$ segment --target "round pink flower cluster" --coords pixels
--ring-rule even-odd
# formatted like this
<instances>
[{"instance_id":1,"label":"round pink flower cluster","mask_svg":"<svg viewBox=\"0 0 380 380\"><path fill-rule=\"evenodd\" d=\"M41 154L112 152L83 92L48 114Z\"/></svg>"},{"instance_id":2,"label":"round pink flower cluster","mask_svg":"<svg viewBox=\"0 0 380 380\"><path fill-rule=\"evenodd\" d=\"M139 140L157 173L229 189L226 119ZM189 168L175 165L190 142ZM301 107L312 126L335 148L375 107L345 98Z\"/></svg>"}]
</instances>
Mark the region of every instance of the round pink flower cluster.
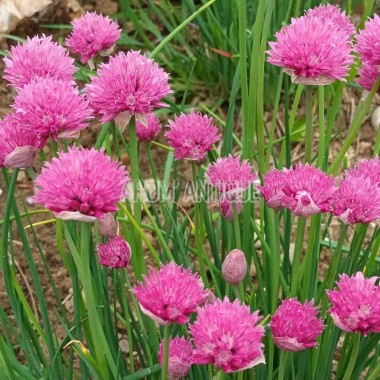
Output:
<instances>
[{"instance_id":1,"label":"round pink flower cluster","mask_svg":"<svg viewBox=\"0 0 380 380\"><path fill-rule=\"evenodd\" d=\"M254 172L252 167L247 160L240 161L240 157L234 157L230 154L229 156L217 159L214 163L210 165L206 173L208 183L216 188L221 194L220 205L222 215L228 220L234 220L234 212L239 214L242 208L242 194L257 180L257 176Z\"/></svg>"},{"instance_id":2,"label":"round pink flower cluster","mask_svg":"<svg viewBox=\"0 0 380 380\"><path fill-rule=\"evenodd\" d=\"M58 158L54 158L50 163L45 163L41 173L35 180L36 193L34 198L35 202L43 204L47 208L55 213L56 217L63 219L72 219L92 222L109 212L117 211L116 203L123 199L126 195L126 186L130 179L126 172L124 167L115 162L101 150L78 148L74 145L66 152L61 152Z\"/></svg>"},{"instance_id":3,"label":"round pink flower cluster","mask_svg":"<svg viewBox=\"0 0 380 380\"><path fill-rule=\"evenodd\" d=\"M34 132L41 137L46 139L50 136L54 141L58 138L78 138L80 130L88 126L88 121L91 117L92 113L88 106L88 102L83 95L80 95L78 88L71 85L69 81L63 81L55 78L47 77L35 79L21 89L16 97L12 107L19 122L26 129Z\"/></svg>"},{"instance_id":4,"label":"round pink flower cluster","mask_svg":"<svg viewBox=\"0 0 380 380\"><path fill-rule=\"evenodd\" d=\"M169 343L169 361L168 376L168 380L178 380L184 378L188 374L193 363L193 350L192 345L190 341L184 338L178 337L174 338L170 338ZM164 342L161 342L159 349L158 356L159 365L163 366L164 348Z\"/></svg>"},{"instance_id":5,"label":"round pink flower cluster","mask_svg":"<svg viewBox=\"0 0 380 380\"><path fill-rule=\"evenodd\" d=\"M368 91L370 91L379 77L380 55L380 43L378 38L380 31L380 17L375 14L373 18L368 19L365 24L364 29L360 30L356 36L356 43L354 50L357 52L362 63L362 66L358 73L359 75L358 84ZM380 94L380 89L377 90Z\"/></svg>"},{"instance_id":6,"label":"round pink flower cluster","mask_svg":"<svg viewBox=\"0 0 380 380\"><path fill-rule=\"evenodd\" d=\"M259 187L260 192L268 206L278 211L282 206L289 209L296 215L304 217L315 214L332 211L332 198L336 189L333 178L328 176L320 170L308 164L298 164L295 168L285 169L281 171L276 170L267 173L264 177L264 185Z\"/></svg>"},{"instance_id":7,"label":"round pink flower cluster","mask_svg":"<svg viewBox=\"0 0 380 380\"><path fill-rule=\"evenodd\" d=\"M121 31L117 24L108 17L107 16L99 15L94 12L89 12L72 22L73 28L72 32L66 40L66 45L75 53L81 55L81 62L85 63L97 56L98 54L103 55L109 55L116 42L120 37Z\"/></svg>"},{"instance_id":8,"label":"round pink flower cluster","mask_svg":"<svg viewBox=\"0 0 380 380\"><path fill-rule=\"evenodd\" d=\"M183 113L179 116L175 117L174 121L169 120L169 131L166 132L165 136L167 137L169 146L173 147L174 153L174 157L178 160L183 159L187 159L195 161L199 161L205 158L207 151L213 149L213 144L220 140L221 135L213 124L211 118L191 110L191 112L187 115Z\"/></svg>"},{"instance_id":9,"label":"round pink flower cluster","mask_svg":"<svg viewBox=\"0 0 380 380\"><path fill-rule=\"evenodd\" d=\"M0 122L0 167L19 168L25 168L31 166L34 158L38 152L45 145L45 139L40 137L34 132L29 130L25 130L21 124L16 120L15 116L11 114L4 117Z\"/></svg>"},{"instance_id":10,"label":"round pink flower cluster","mask_svg":"<svg viewBox=\"0 0 380 380\"><path fill-rule=\"evenodd\" d=\"M129 244L123 239L119 236L115 236L110 238L107 243L99 244L96 248L100 258L100 264L107 267L112 268L118 268L127 267L130 261L131 255L131 249Z\"/></svg>"},{"instance_id":11,"label":"round pink flower cluster","mask_svg":"<svg viewBox=\"0 0 380 380\"><path fill-rule=\"evenodd\" d=\"M202 308L197 309L198 314L197 319L190 327L190 332L193 338L195 349L193 354L194 362L198 364L213 364L227 373L239 371L253 367L261 363L266 363L262 350L263 345L261 341L264 335L264 328L257 325L260 319L258 311L251 313L249 307L242 304L237 300L231 303L227 297L223 301L217 300L212 304L207 304Z\"/></svg>"},{"instance_id":12,"label":"round pink flower cluster","mask_svg":"<svg viewBox=\"0 0 380 380\"><path fill-rule=\"evenodd\" d=\"M4 79L8 80L12 86L16 87L17 92L14 102L11 106L13 110L13 116L2 123L0 134L7 134L7 138L0 141L0 149L9 156L0 164L11 167L22 167L31 166L33 158L39 150L43 149L48 137L56 138L73 138L79 136L79 131L87 126L92 113L83 95L79 95L79 91L75 84L73 76L76 70L73 59L69 57L67 51L61 46L52 40L51 36L27 38L25 43L12 47L8 57L4 58L5 68ZM14 128L14 132L9 132L10 122Z\"/></svg>"},{"instance_id":13,"label":"round pink flower cluster","mask_svg":"<svg viewBox=\"0 0 380 380\"><path fill-rule=\"evenodd\" d=\"M154 320L163 325L176 323L183 324L187 322L190 314L194 313L197 307L206 301L206 293L203 287L203 284L199 276L191 274L190 270L182 267L170 262L169 264L162 267L158 272L152 269L149 271L148 275L144 277L145 284L141 283L134 287L133 291L138 301L143 312Z\"/></svg>"},{"instance_id":14,"label":"round pink flower cluster","mask_svg":"<svg viewBox=\"0 0 380 380\"><path fill-rule=\"evenodd\" d=\"M317 314L318 312L312 301L302 304L296 299L285 299L279 307L271 320L270 326L274 341L277 346L283 350L288 351L298 351L317 346L316 338L322 333L325 326L324 325L321 319L317 318Z\"/></svg>"},{"instance_id":15,"label":"round pink flower cluster","mask_svg":"<svg viewBox=\"0 0 380 380\"><path fill-rule=\"evenodd\" d=\"M348 332L358 332L366 336L369 332L380 333L380 285L374 285L379 277L364 278L362 271L350 277L345 274L341 275L340 279L337 283L338 289L329 291L327 293L332 305L329 312L336 326L342 330Z\"/></svg>"},{"instance_id":16,"label":"round pink flower cluster","mask_svg":"<svg viewBox=\"0 0 380 380\"><path fill-rule=\"evenodd\" d=\"M285 27L276 34L277 41L268 43L271 49L267 52L268 62L276 66L284 67L284 72L290 75L294 83L310 85L324 85L332 83L337 79L345 81L351 64L354 62L351 52L351 45L350 38L355 28L346 15L334 6L322 6L308 11L305 16L292 20L291 24Z\"/></svg>"},{"instance_id":17,"label":"round pink flower cluster","mask_svg":"<svg viewBox=\"0 0 380 380\"><path fill-rule=\"evenodd\" d=\"M137 51L130 51L126 53L120 53L110 59L107 64L101 64L98 70L98 76L92 78L91 83L86 85L86 94L90 102L90 106L100 116L103 123L114 120L122 130L127 125L131 116L145 115L152 112L155 107L160 107L165 106L161 99L171 93L168 81L169 75L154 61Z\"/></svg>"},{"instance_id":18,"label":"round pink flower cluster","mask_svg":"<svg viewBox=\"0 0 380 380\"><path fill-rule=\"evenodd\" d=\"M5 67L4 72L4 78L13 86L19 89L23 87L34 79L50 77L62 80L74 84L73 75L76 70L73 59L69 57L68 52L61 46L57 43L52 41L52 36L40 36L36 36L30 39L29 36L24 44L18 44L12 47L9 56L4 58Z\"/></svg>"},{"instance_id":19,"label":"round pink flower cluster","mask_svg":"<svg viewBox=\"0 0 380 380\"><path fill-rule=\"evenodd\" d=\"M267 205L277 211L284 207L290 209L294 214L302 217L325 212L330 212L342 220L346 224L367 223L373 222L380 218L380 158L358 162L354 168L348 170L340 181L339 186L336 188L334 178L328 176L322 171L307 164L298 164L295 168L279 170L275 169L267 173L263 178L263 185L258 188Z\"/></svg>"}]
</instances>

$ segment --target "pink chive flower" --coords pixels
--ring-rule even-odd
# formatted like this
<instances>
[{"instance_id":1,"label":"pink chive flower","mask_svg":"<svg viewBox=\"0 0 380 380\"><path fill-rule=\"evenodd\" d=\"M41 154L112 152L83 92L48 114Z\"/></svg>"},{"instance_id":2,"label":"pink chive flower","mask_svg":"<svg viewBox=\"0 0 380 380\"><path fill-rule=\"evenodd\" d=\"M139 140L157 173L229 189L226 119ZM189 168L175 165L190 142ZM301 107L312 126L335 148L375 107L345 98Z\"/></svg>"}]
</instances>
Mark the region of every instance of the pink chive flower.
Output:
<instances>
[{"instance_id":1,"label":"pink chive flower","mask_svg":"<svg viewBox=\"0 0 380 380\"><path fill-rule=\"evenodd\" d=\"M316 340L325 327L321 319L317 318L318 311L316 307L314 307L313 301L307 302L303 304L296 299L285 299L280 306L279 306L271 320L270 327L273 336L274 342L280 349L287 351L298 351L318 346Z\"/></svg>"},{"instance_id":2,"label":"pink chive flower","mask_svg":"<svg viewBox=\"0 0 380 380\"><path fill-rule=\"evenodd\" d=\"M356 37L356 44L354 49L359 55L360 60L370 65L379 66L380 64L380 42L378 37L380 32L380 17L375 14L373 18L368 19L365 24L364 29L360 30Z\"/></svg>"},{"instance_id":3,"label":"pink chive flower","mask_svg":"<svg viewBox=\"0 0 380 380\"><path fill-rule=\"evenodd\" d=\"M107 243L98 244L96 249L100 259L100 264L107 267L112 268L116 268L127 267L130 261L131 255L131 248L129 244L123 239L119 236L115 236L110 238Z\"/></svg>"},{"instance_id":4,"label":"pink chive flower","mask_svg":"<svg viewBox=\"0 0 380 380\"><path fill-rule=\"evenodd\" d=\"M42 35L42 37L36 36L32 38L28 38L24 44L18 44L12 47L9 56L4 58L5 67L4 71L5 73L4 78L13 86L20 88L29 83L34 79L38 77L46 78L51 77L68 81L71 85L73 82L73 75L76 70L73 59L68 56L68 52L61 46L57 43L52 41L52 37Z\"/></svg>"},{"instance_id":5,"label":"pink chive flower","mask_svg":"<svg viewBox=\"0 0 380 380\"><path fill-rule=\"evenodd\" d=\"M264 328L256 325L260 319L257 311L251 314L249 307L240 303L238 299L231 303L227 297L223 301L217 300L212 304L207 304L202 308L197 308L198 317L194 324L190 325L189 329L192 336L195 347L194 354L194 363L201 364L207 364L211 363L220 368L227 373L239 371L253 367L261 363L265 363L265 359L262 351L263 344L260 342L264 335Z\"/></svg>"},{"instance_id":6,"label":"pink chive flower","mask_svg":"<svg viewBox=\"0 0 380 380\"><path fill-rule=\"evenodd\" d=\"M168 380L179 380L185 377L189 373L191 366L193 362L192 358L193 354L193 349L190 341L184 338L180 337L170 338L169 343L169 355L168 376ZM164 351L164 342L161 341L158 354L158 360L161 367L163 365Z\"/></svg>"},{"instance_id":7,"label":"pink chive flower","mask_svg":"<svg viewBox=\"0 0 380 380\"><path fill-rule=\"evenodd\" d=\"M223 194L229 196L238 195L248 189L250 185L257 180L257 176L253 171L252 167L247 160L240 162L240 157L234 157L231 155L217 159L214 163L210 165L206 173L209 184L215 187Z\"/></svg>"},{"instance_id":8,"label":"pink chive flower","mask_svg":"<svg viewBox=\"0 0 380 380\"><path fill-rule=\"evenodd\" d=\"M102 218L105 213L117 211L116 203L123 199L126 195L126 186L130 179L126 172L125 167L114 161L101 150L79 148L73 145L67 152L60 152L59 157L45 164L40 175L35 179L35 192L34 201L43 205L54 213L57 218L78 220L90 222Z\"/></svg>"},{"instance_id":9,"label":"pink chive flower","mask_svg":"<svg viewBox=\"0 0 380 380\"><path fill-rule=\"evenodd\" d=\"M283 193L282 202L284 206L292 211L296 215L303 217L324 212L329 212L332 208L332 201L333 195L336 190L334 183L334 178L328 176L319 169L307 164L298 164L295 168L283 169L285 181L283 188Z\"/></svg>"},{"instance_id":10,"label":"pink chive flower","mask_svg":"<svg viewBox=\"0 0 380 380\"><path fill-rule=\"evenodd\" d=\"M236 213L239 215L242 209L242 200L241 196L237 195L238 196L223 196L223 194L220 200L220 211L222 216L226 219L230 221L234 220L234 208L236 209Z\"/></svg>"},{"instance_id":11,"label":"pink chive flower","mask_svg":"<svg viewBox=\"0 0 380 380\"><path fill-rule=\"evenodd\" d=\"M140 119L141 120L136 120L136 131L137 137L140 142L148 142L154 140L158 135L161 129L161 125L159 119L155 115L154 113L150 113L146 115L146 119L144 121Z\"/></svg>"},{"instance_id":12,"label":"pink chive flower","mask_svg":"<svg viewBox=\"0 0 380 380\"><path fill-rule=\"evenodd\" d=\"M265 174L263 181L263 186L257 186L260 192L264 199L264 200L268 207L272 208L277 211L283 207L282 203L282 199L284 194L283 189L285 183L284 172L275 169Z\"/></svg>"},{"instance_id":13,"label":"pink chive flower","mask_svg":"<svg viewBox=\"0 0 380 380\"><path fill-rule=\"evenodd\" d=\"M377 184L372 183L369 177L350 175L346 175L346 178L342 180L338 189L333 196L333 214L343 221L344 224L368 223L372 222L380 218L380 189Z\"/></svg>"},{"instance_id":14,"label":"pink chive flower","mask_svg":"<svg viewBox=\"0 0 380 380\"><path fill-rule=\"evenodd\" d=\"M380 158L376 157L372 159L358 161L353 168L350 168L346 173L346 177L350 176L361 177L369 178L370 182L374 185L380 186Z\"/></svg>"},{"instance_id":15,"label":"pink chive flower","mask_svg":"<svg viewBox=\"0 0 380 380\"><path fill-rule=\"evenodd\" d=\"M342 330L348 332L359 332L365 336L370 332L380 333L380 286L375 284L379 277L364 278L362 271L357 273L351 277L345 274L341 275L337 283L338 289L334 290L328 290L327 294L332 304L332 306L329 311L335 325Z\"/></svg>"},{"instance_id":16,"label":"pink chive flower","mask_svg":"<svg viewBox=\"0 0 380 380\"><path fill-rule=\"evenodd\" d=\"M378 69L376 65L371 65L363 61L362 63L362 67L358 71L359 78L356 80L359 85L365 89L365 90L370 91L375 83L379 77L380 74ZM376 92L380 93L380 87Z\"/></svg>"},{"instance_id":17,"label":"pink chive flower","mask_svg":"<svg viewBox=\"0 0 380 380\"><path fill-rule=\"evenodd\" d=\"M346 15L345 11L343 11L336 5L327 4L329 5L321 5L312 9L309 9L306 13L306 17L316 18L323 22L327 22L334 25L336 29L344 31L348 39L355 33L355 28L354 24L350 20L350 18Z\"/></svg>"},{"instance_id":18,"label":"pink chive flower","mask_svg":"<svg viewBox=\"0 0 380 380\"><path fill-rule=\"evenodd\" d=\"M194 313L197 307L205 302L206 298L206 294L203 288L203 284L198 275L193 274L188 270L171 262L163 267L157 272L151 268L147 276L143 276L146 284L140 283L134 287L133 291L140 305L142 311L160 324L164 325L176 323L181 324L185 324L188 320L190 314Z\"/></svg>"},{"instance_id":19,"label":"pink chive flower","mask_svg":"<svg viewBox=\"0 0 380 380\"><path fill-rule=\"evenodd\" d=\"M109 55L116 42L120 37L121 31L116 22L113 21L107 16L100 15L94 12L88 12L72 22L73 28L72 32L66 40L66 45L76 54L81 55L81 61L83 64L97 56L98 52L101 55Z\"/></svg>"},{"instance_id":20,"label":"pink chive flower","mask_svg":"<svg viewBox=\"0 0 380 380\"><path fill-rule=\"evenodd\" d=\"M33 131L26 130L18 123L13 114L7 115L0 121L0 167L19 168L25 168L31 166L34 158L38 152L42 149L45 144L45 139L41 138Z\"/></svg>"},{"instance_id":21,"label":"pink chive flower","mask_svg":"<svg viewBox=\"0 0 380 380\"><path fill-rule=\"evenodd\" d=\"M204 158L208 151L213 149L213 144L220 140L221 134L218 133L218 129L213 124L212 118L207 117L199 112L197 114L193 109L188 115L183 113L175 117L174 121L169 120L168 124L169 130L164 134L168 139L168 143L174 150L174 156L177 160L182 159L188 159L196 161L202 160Z\"/></svg>"},{"instance_id":22,"label":"pink chive flower","mask_svg":"<svg viewBox=\"0 0 380 380\"><path fill-rule=\"evenodd\" d=\"M58 138L75 138L79 137L79 131L88 126L87 120L91 118L92 111L88 107L88 101L84 99L84 95L79 95L78 87L73 87L69 82L60 80L53 78L36 79L21 89L16 97L12 107L19 123L23 125L25 129L32 130L43 138L52 137L55 141Z\"/></svg>"},{"instance_id":23,"label":"pink chive flower","mask_svg":"<svg viewBox=\"0 0 380 380\"><path fill-rule=\"evenodd\" d=\"M91 107L100 115L103 123L115 120L121 129L124 129L132 115L144 115L150 113L156 107L163 107L166 105L160 100L172 92L168 80L169 76L163 69L159 68L158 64L138 51L131 51L126 53L122 52L115 56L110 58L109 63L100 65L98 72L98 77L92 77L92 82L86 85L86 93L90 102Z\"/></svg>"},{"instance_id":24,"label":"pink chive flower","mask_svg":"<svg viewBox=\"0 0 380 380\"><path fill-rule=\"evenodd\" d=\"M351 64L354 62L351 53L351 46L345 31L336 29L333 23L329 22L322 22L319 18L313 17L302 17L297 19L293 19L291 24L283 28L276 34L277 42L269 42L271 50L267 52L269 57L268 62L276 66L284 67L284 72L291 75L293 83L309 85L326 85L335 81L336 79L344 81L347 75Z\"/></svg>"}]
</instances>

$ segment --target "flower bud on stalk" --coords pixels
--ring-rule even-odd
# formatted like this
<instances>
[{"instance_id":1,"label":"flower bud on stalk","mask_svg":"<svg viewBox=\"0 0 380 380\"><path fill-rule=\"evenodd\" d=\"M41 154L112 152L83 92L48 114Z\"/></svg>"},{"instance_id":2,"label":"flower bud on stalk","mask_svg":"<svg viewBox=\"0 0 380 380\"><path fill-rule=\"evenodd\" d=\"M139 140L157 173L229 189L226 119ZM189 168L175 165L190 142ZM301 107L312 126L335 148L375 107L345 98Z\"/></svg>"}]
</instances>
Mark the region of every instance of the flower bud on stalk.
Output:
<instances>
[{"instance_id":1,"label":"flower bud on stalk","mask_svg":"<svg viewBox=\"0 0 380 380\"><path fill-rule=\"evenodd\" d=\"M222 274L225 280L232 285L236 286L240 284L244 279L247 272L247 262L244 253L238 249L234 249L227 255L223 263L222 268Z\"/></svg>"}]
</instances>

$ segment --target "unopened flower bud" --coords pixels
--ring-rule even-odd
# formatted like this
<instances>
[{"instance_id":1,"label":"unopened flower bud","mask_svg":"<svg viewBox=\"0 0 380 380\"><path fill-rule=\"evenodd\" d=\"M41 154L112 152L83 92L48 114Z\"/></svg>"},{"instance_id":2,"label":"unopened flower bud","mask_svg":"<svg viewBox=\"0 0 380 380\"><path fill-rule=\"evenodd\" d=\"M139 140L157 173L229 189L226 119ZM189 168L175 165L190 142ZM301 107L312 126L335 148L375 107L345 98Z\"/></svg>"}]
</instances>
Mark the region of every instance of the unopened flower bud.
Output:
<instances>
[{"instance_id":1,"label":"unopened flower bud","mask_svg":"<svg viewBox=\"0 0 380 380\"><path fill-rule=\"evenodd\" d=\"M213 304L216 300L217 299L215 295L211 290L207 289L205 291L206 298L205 299L204 305L207 304Z\"/></svg>"},{"instance_id":2,"label":"unopened flower bud","mask_svg":"<svg viewBox=\"0 0 380 380\"><path fill-rule=\"evenodd\" d=\"M99 219L99 232L101 236L106 237L112 237L116 235L117 233L117 223L112 213L108 212L109 213L106 213L102 219Z\"/></svg>"},{"instance_id":3,"label":"unopened flower bud","mask_svg":"<svg viewBox=\"0 0 380 380\"><path fill-rule=\"evenodd\" d=\"M244 253L238 249L234 249L227 255L222 265L222 274L225 280L229 283L236 286L242 282L247 272L247 262Z\"/></svg>"}]
</instances>

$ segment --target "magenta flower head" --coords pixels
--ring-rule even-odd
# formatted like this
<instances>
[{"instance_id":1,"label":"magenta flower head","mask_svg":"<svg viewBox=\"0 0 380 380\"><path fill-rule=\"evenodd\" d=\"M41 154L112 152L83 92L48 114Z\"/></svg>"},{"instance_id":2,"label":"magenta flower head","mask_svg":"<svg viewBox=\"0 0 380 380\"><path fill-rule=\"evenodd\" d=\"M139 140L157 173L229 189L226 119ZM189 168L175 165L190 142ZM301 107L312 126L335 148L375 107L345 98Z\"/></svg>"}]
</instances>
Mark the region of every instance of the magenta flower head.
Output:
<instances>
[{"instance_id":1,"label":"magenta flower head","mask_svg":"<svg viewBox=\"0 0 380 380\"><path fill-rule=\"evenodd\" d=\"M163 267L157 272L151 268L147 276L144 276L145 284L141 283L134 287L133 291L138 301L143 312L160 324L165 325L176 323L181 324L185 324L188 320L190 314L194 313L197 307L205 302L206 298L206 294L203 288L203 284L198 275L191 274L190 270L171 262Z\"/></svg>"},{"instance_id":2,"label":"magenta flower head","mask_svg":"<svg viewBox=\"0 0 380 380\"><path fill-rule=\"evenodd\" d=\"M161 125L159 120L154 113L150 113L145 116L145 120L139 119L141 120L136 120L136 131L137 137L140 142L148 142L154 140L158 135L161 129Z\"/></svg>"},{"instance_id":3,"label":"magenta flower head","mask_svg":"<svg viewBox=\"0 0 380 380\"><path fill-rule=\"evenodd\" d=\"M61 46L57 43L52 41L52 37L42 35L41 37L37 36L30 38L28 37L25 43L12 46L9 57L4 58L5 67L4 72L5 74L3 78L7 80L13 86L20 88L29 83L34 79L38 77L44 78L48 77L52 77L66 81L73 85L73 75L76 70L73 59L68 56L68 52Z\"/></svg>"},{"instance_id":4,"label":"magenta flower head","mask_svg":"<svg viewBox=\"0 0 380 380\"><path fill-rule=\"evenodd\" d=\"M190 325L189 329L192 336L195 347L194 354L194 363L201 364L213 364L217 367L221 367L223 371L227 373L239 371L253 367L261 363L265 363L265 359L262 351L263 344L260 342L264 335L264 328L256 325L260 319L257 311L251 314L249 307L240 303L238 299L231 303L227 297L223 301L218 300L211 304L207 304L202 308L197 308L198 317L194 324Z\"/></svg>"},{"instance_id":5,"label":"magenta flower head","mask_svg":"<svg viewBox=\"0 0 380 380\"><path fill-rule=\"evenodd\" d=\"M362 63L362 67L358 71L359 78L357 79L357 83L367 91L371 91L372 88L375 83L379 77L380 74L377 66L373 65L371 65L363 61ZM376 92L380 93L380 87Z\"/></svg>"},{"instance_id":6,"label":"magenta flower head","mask_svg":"<svg viewBox=\"0 0 380 380\"><path fill-rule=\"evenodd\" d=\"M364 29L360 30L356 37L357 42L354 49L359 55L360 60L367 64L376 66L380 66L380 42L378 37L380 32L380 17L375 14L373 18L368 19L365 24Z\"/></svg>"},{"instance_id":7,"label":"magenta flower head","mask_svg":"<svg viewBox=\"0 0 380 380\"><path fill-rule=\"evenodd\" d=\"M81 61L83 64L97 56L98 52L101 55L109 55L116 42L120 37L121 31L116 22L113 21L107 16L100 15L94 12L88 12L72 22L73 28L72 32L66 40L66 46L72 49L73 52L81 56Z\"/></svg>"},{"instance_id":8,"label":"magenta flower head","mask_svg":"<svg viewBox=\"0 0 380 380\"><path fill-rule=\"evenodd\" d=\"M239 285L244 279L247 273L247 263L245 255L240 249L235 249L229 252L224 261L222 265L222 274L224 279L229 283L235 286Z\"/></svg>"},{"instance_id":9,"label":"magenta flower head","mask_svg":"<svg viewBox=\"0 0 380 380\"><path fill-rule=\"evenodd\" d=\"M264 199L264 200L268 207L272 208L277 211L283 207L282 203L282 199L284 194L283 189L285 182L284 175L283 171L275 169L267 173L266 173L263 179L263 186L257 186L260 192Z\"/></svg>"},{"instance_id":10,"label":"magenta flower head","mask_svg":"<svg viewBox=\"0 0 380 380\"><path fill-rule=\"evenodd\" d=\"M53 212L57 218L78 220L90 222L103 217L104 213L117 211L116 203L126 197L126 186L130 179L126 172L124 167L115 162L101 150L79 148L73 145L67 153L61 152L58 158L54 158L50 163L46 163L41 173L35 180L35 186L36 192L34 198L35 202L40 203Z\"/></svg>"},{"instance_id":11,"label":"magenta flower head","mask_svg":"<svg viewBox=\"0 0 380 380\"><path fill-rule=\"evenodd\" d=\"M239 214L242 208L242 195L249 187L253 183L257 180L257 176L253 171L252 167L247 160L240 162L240 158L229 155L228 157L218 158L214 163L210 165L206 173L207 179L209 184L217 188L221 193L220 205L221 209L221 215L230 221L234 219L234 205L238 214Z\"/></svg>"},{"instance_id":12,"label":"magenta flower head","mask_svg":"<svg viewBox=\"0 0 380 380\"><path fill-rule=\"evenodd\" d=\"M369 178L372 184L380 187L380 160L377 156L369 160L363 160L359 161L355 164L354 168L349 169L346 174L346 176L365 177Z\"/></svg>"},{"instance_id":13,"label":"magenta flower head","mask_svg":"<svg viewBox=\"0 0 380 380\"><path fill-rule=\"evenodd\" d=\"M178 116L175 117L174 121L169 120L168 127L171 129L164 134L168 139L168 143L174 150L174 156L177 160L186 159L197 161L204 159L208 151L213 149L213 144L220 140L221 134L218 133L218 129L213 124L212 118L207 117L199 112L197 113L192 109L188 115L182 113Z\"/></svg>"},{"instance_id":14,"label":"magenta flower head","mask_svg":"<svg viewBox=\"0 0 380 380\"><path fill-rule=\"evenodd\" d=\"M316 340L325 327L321 319L317 318L318 311L316 307L314 307L313 301L307 302L303 304L294 298L295 299L287 299L283 300L281 305L279 306L271 320L270 326L274 341L275 344L281 349L287 351L298 351L318 346Z\"/></svg>"},{"instance_id":15,"label":"magenta flower head","mask_svg":"<svg viewBox=\"0 0 380 380\"><path fill-rule=\"evenodd\" d=\"M191 366L193 362L192 358L193 354L193 349L190 341L182 337L177 337L169 339L169 355L168 376L168 380L179 380L185 377L189 373ZM163 365L164 349L164 342L161 341L158 354L158 360L161 367Z\"/></svg>"},{"instance_id":16,"label":"magenta flower head","mask_svg":"<svg viewBox=\"0 0 380 380\"><path fill-rule=\"evenodd\" d=\"M19 168L25 168L31 166L34 158L38 152L43 148L46 140L38 136L34 131L26 130L18 123L13 114L7 115L0 121L0 167Z\"/></svg>"},{"instance_id":17,"label":"magenta flower head","mask_svg":"<svg viewBox=\"0 0 380 380\"><path fill-rule=\"evenodd\" d=\"M334 178L328 176L321 170L307 164L298 164L295 168L283 169L285 181L283 188L283 193L282 202L285 207L291 210L294 214L302 217L306 217L310 215L331 211L332 198L336 188L334 185Z\"/></svg>"},{"instance_id":18,"label":"magenta flower head","mask_svg":"<svg viewBox=\"0 0 380 380\"><path fill-rule=\"evenodd\" d=\"M332 22L321 21L318 17L309 17L305 16L297 19L293 19L291 24L283 28L276 34L277 42L269 42L271 49L267 52L269 57L268 62L276 66L284 67L284 72L291 75L293 83L309 85L326 85L335 81L336 79L344 81L348 73L350 66L353 62L353 57L351 54L351 46L345 31L337 29Z\"/></svg>"},{"instance_id":19,"label":"magenta flower head","mask_svg":"<svg viewBox=\"0 0 380 380\"><path fill-rule=\"evenodd\" d=\"M350 277L345 274L340 275L340 280L336 283L339 289L326 291L332 304L329 312L336 326L342 330L348 332L359 332L365 336L371 332L380 333L380 286L375 284L379 277L364 278L362 271Z\"/></svg>"},{"instance_id":20,"label":"magenta flower head","mask_svg":"<svg viewBox=\"0 0 380 380\"><path fill-rule=\"evenodd\" d=\"M253 168L246 159L240 163L240 157L234 157L230 155L226 157L219 158L212 164L209 167L206 174L209 184L215 187L224 195L232 196L241 194L250 187L249 186L257 180L257 175L253 172Z\"/></svg>"},{"instance_id":21,"label":"magenta flower head","mask_svg":"<svg viewBox=\"0 0 380 380\"><path fill-rule=\"evenodd\" d=\"M321 5L312 9L309 9L306 13L306 17L315 18L319 19L321 22L325 22L332 23L336 29L344 31L349 39L355 32L355 27L354 25L344 11L343 11L336 5L326 4L328 5Z\"/></svg>"},{"instance_id":22,"label":"magenta flower head","mask_svg":"<svg viewBox=\"0 0 380 380\"><path fill-rule=\"evenodd\" d=\"M78 88L72 86L69 82L60 80L53 78L36 79L21 89L16 97L12 107L15 111L15 115L19 123L23 125L25 129L31 130L41 137L47 139L50 135L55 141L58 138L75 138L79 137L79 131L88 126L87 120L91 118L92 111L88 107L88 101L85 100L84 95L79 95Z\"/></svg>"},{"instance_id":23,"label":"magenta flower head","mask_svg":"<svg viewBox=\"0 0 380 380\"><path fill-rule=\"evenodd\" d=\"M92 77L92 82L86 85L86 93L90 102L91 107L100 115L103 123L114 120L122 130L128 124L129 120L132 115L144 115L150 113L156 107L163 107L166 105L160 100L172 92L168 80L169 76L163 69L159 68L158 64L138 51L131 51L126 54L122 52L115 56L110 58L109 63L100 65L98 72L98 77Z\"/></svg>"},{"instance_id":24,"label":"magenta flower head","mask_svg":"<svg viewBox=\"0 0 380 380\"><path fill-rule=\"evenodd\" d=\"M369 178L370 182L374 185L380 187L380 160L377 156L376 158L365 160L361 160L356 163L354 167L349 169L346 173L346 177L350 176Z\"/></svg>"},{"instance_id":25,"label":"magenta flower head","mask_svg":"<svg viewBox=\"0 0 380 380\"><path fill-rule=\"evenodd\" d=\"M343 223L348 224L364 223L365 224L372 222L380 218L380 189L377 184L372 183L369 177L350 175L349 172L345 179L342 180L338 189L333 196L333 214L343 221Z\"/></svg>"},{"instance_id":26,"label":"magenta flower head","mask_svg":"<svg viewBox=\"0 0 380 380\"><path fill-rule=\"evenodd\" d=\"M130 261L131 255L131 249L129 244L124 239L119 236L115 236L110 238L107 243L98 244L96 248L100 259L100 264L107 267L112 268L118 268L127 267Z\"/></svg>"}]
</instances>

